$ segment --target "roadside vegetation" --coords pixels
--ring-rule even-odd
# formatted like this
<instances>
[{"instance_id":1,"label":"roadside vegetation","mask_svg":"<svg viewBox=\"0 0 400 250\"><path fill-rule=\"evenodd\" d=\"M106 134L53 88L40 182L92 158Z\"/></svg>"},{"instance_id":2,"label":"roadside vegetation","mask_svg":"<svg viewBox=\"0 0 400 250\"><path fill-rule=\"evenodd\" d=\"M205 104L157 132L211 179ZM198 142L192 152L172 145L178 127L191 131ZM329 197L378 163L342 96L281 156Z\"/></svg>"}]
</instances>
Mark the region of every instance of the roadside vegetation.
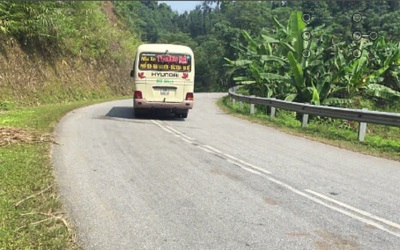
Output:
<instances>
[{"instance_id":1,"label":"roadside vegetation","mask_svg":"<svg viewBox=\"0 0 400 250\"><path fill-rule=\"evenodd\" d=\"M360 89L357 84L364 85L363 79L368 80L368 85L374 83L399 91L397 71L392 64L389 71L382 72L391 62L387 61L398 49L400 27L397 21L400 17L400 2L395 0L383 1L377 0L367 1L256 1L252 2L240 1L203 1L195 10L179 14L170 10L166 4L155 1L119 2L114 4L126 22L139 24L140 36L143 41L159 43L163 42L189 45L194 50L196 58L196 91L224 91L239 82L233 79L240 76L251 78L256 77L255 68L261 73L280 73L284 77L292 71L294 64L289 61L289 52L291 52L297 63L301 65L305 76L314 75L311 83L307 78L304 84L312 88L312 83L318 88L316 81L317 77L321 78L321 85L327 88L325 83L331 80L337 85L342 81L340 88L347 88L355 94ZM253 62L245 64L241 70L223 66L229 63L226 59L244 63L247 59ZM353 37L354 31L366 36L375 31L378 36L374 39ZM291 17L294 12L307 13L310 17L306 24L299 16ZM308 59L301 59L302 49L309 49L312 53ZM312 39L302 42L302 31L309 31ZM342 95L340 99L348 99L347 93L334 89L330 90ZM256 86L265 85L266 79L251 79L257 81ZM352 52L357 49L361 51L361 57L355 59ZM353 21L353 16L357 13L361 15L361 20ZM283 78L279 81L269 78L270 82L283 83ZM326 69L318 74L313 74L321 67ZM334 66L333 70L328 72L328 65ZM339 73L337 77L332 75L330 80L328 75ZM278 92L265 91L265 95ZM321 92L321 104L324 100L324 96ZM135 29L136 25L127 25ZM283 72L277 72L280 67ZM383 76L385 81L380 80ZM260 58L261 53L264 57ZM261 90L260 95L264 94Z\"/></svg>"},{"instance_id":2,"label":"roadside vegetation","mask_svg":"<svg viewBox=\"0 0 400 250\"><path fill-rule=\"evenodd\" d=\"M384 37L380 37L373 41L368 38L360 38L358 42L352 41L346 42L322 26L310 29L303 20L303 13L297 10L291 14L286 26L274 18L276 31L271 35L264 29L259 35L253 38L244 30L243 35L246 40L246 46L241 46L238 51L239 59L233 61L226 58L233 71L238 72L234 80L238 85L242 85L248 90L249 94L265 97L272 97L285 100L320 105L349 106L357 99L363 99L370 102L376 106L384 106L396 104L400 104L400 42L387 42ZM317 37L307 40L303 39L304 34Z\"/></svg>"},{"instance_id":3,"label":"roadside vegetation","mask_svg":"<svg viewBox=\"0 0 400 250\"><path fill-rule=\"evenodd\" d=\"M53 130L60 119L68 112L77 108L91 104L106 101L112 99L100 99L102 100L81 101L68 104L46 105L28 108L18 108L0 114L0 171L1 175L0 182L0 249L80 249L75 238L75 230L65 213L58 195L58 187L55 182L50 155L52 145L57 143L53 136Z\"/></svg>"},{"instance_id":4,"label":"roadside vegetation","mask_svg":"<svg viewBox=\"0 0 400 250\"><path fill-rule=\"evenodd\" d=\"M241 110L237 101L234 105L227 96L218 101L218 106L226 112L237 117L256 123L276 128L284 132L349 150L379 157L400 161L400 127L394 127L372 124L368 124L366 137L364 142L358 141L358 122L354 122L336 119L317 117L313 117L308 125L303 128L295 112L282 110L277 110L275 119L271 121L269 114L266 113L267 108L262 106L256 106L254 115L250 115L250 104L242 103L242 108Z\"/></svg>"},{"instance_id":5,"label":"roadside vegetation","mask_svg":"<svg viewBox=\"0 0 400 250\"><path fill-rule=\"evenodd\" d=\"M50 155L52 143L57 143L53 137L53 129L62 116L69 111L82 106L116 97L130 95L131 90L129 74L134 51L140 40L137 35L126 28L126 24L117 15L111 2L65 2L60 1L39 3L27 2L0 2L0 184L0 249L81 249L76 242L74 229L66 214L58 195L58 187L54 179Z\"/></svg>"},{"instance_id":6,"label":"roadside vegetation","mask_svg":"<svg viewBox=\"0 0 400 250\"><path fill-rule=\"evenodd\" d=\"M400 28L397 21L400 17L400 2L394 1L369 0L371 1L256 1L252 2L238 1L203 1L195 10L179 14L170 11L166 5L150 1L118 3L117 8L134 12L125 11L122 16L131 21L140 20L141 40L153 42L165 42L185 44L193 48L196 59L196 91L227 91L229 87L240 85L245 94L313 104L391 112L400 112L400 39L398 35ZM340 139L344 142L355 139L357 123L317 117L310 117L309 131L313 125L323 132L329 127L346 128L350 136L337 136L335 140ZM375 145L386 139L390 145L398 145L399 136L396 128L368 124L367 142ZM382 146L379 155L385 154L385 150L392 152L398 151L398 146ZM381 131L383 137L372 137L373 131ZM292 116L287 116L288 124L292 123ZM310 19L304 19L302 14L307 14ZM169 17L167 21L161 17ZM297 125L299 117L295 117ZM149 16L154 17L149 21Z\"/></svg>"},{"instance_id":7,"label":"roadside vegetation","mask_svg":"<svg viewBox=\"0 0 400 250\"><path fill-rule=\"evenodd\" d=\"M318 105L323 105L352 108L361 108L398 113L400 112L400 45L398 41L386 41L384 36L375 39L361 38L357 40L343 41L343 37L338 38L331 28L323 25L315 27L307 27L302 11L293 11L285 25L273 18L275 25L275 32L271 33L264 29L261 33L253 37L246 31L241 32L245 42L238 47L238 60L225 59L232 70L236 85L242 86L241 91L243 95L252 95ZM277 120L270 124L285 126L289 131L321 141L348 149L396 160L400 160L400 128L369 124L367 136L365 142L357 142L357 135L358 123L315 116L311 116L311 123L305 128L301 128L300 116L294 112L284 111L279 111ZM252 118L246 118L264 123L268 119L265 107L257 106L258 110ZM243 110L238 110L238 105L233 106L224 99L222 103L232 111L244 114L249 114L247 104ZM302 38L306 32L317 38L306 39ZM308 55L304 57L304 51L309 51ZM356 50L357 56L353 55Z\"/></svg>"},{"instance_id":8,"label":"roadside vegetation","mask_svg":"<svg viewBox=\"0 0 400 250\"><path fill-rule=\"evenodd\" d=\"M5 110L21 106L34 106L53 103L64 103L74 101L104 98L116 95L125 95L130 94L131 90L129 73L132 62L132 56L136 47L140 43L140 39L126 28L126 24L117 17L111 2L70 2L58 1L56 2L44 2L39 4L31 2L0 2L0 76L0 109Z\"/></svg>"},{"instance_id":9,"label":"roadside vegetation","mask_svg":"<svg viewBox=\"0 0 400 250\"><path fill-rule=\"evenodd\" d=\"M73 230L60 203L50 161L53 128L60 118L68 111L81 106L115 97L131 95L130 71L135 48L142 42L184 44L193 48L196 60L196 80L195 91L227 91L229 87L241 84L243 93L322 105L400 112L399 26L400 2L375 0L357 2L345 1L204 1L192 11L180 14L171 10L167 4L156 1L83 2L76 1L34 2L0 2L0 249L78 249ZM369 125L365 143L356 142L355 123L313 117L307 129L301 129L296 115L290 112L279 111L277 119L269 123L263 107L258 107L256 114L250 117L244 104L244 111L239 111L223 98L225 110L252 120L274 126L315 139L328 141L338 146L399 160L399 128ZM377 33L377 39L353 39L354 31L364 34ZM359 23L351 20L354 13L362 13ZM305 23L301 13L308 13L312 18ZM308 31L312 38L304 42L303 33ZM312 52L307 58L303 56L304 48Z\"/></svg>"}]
</instances>

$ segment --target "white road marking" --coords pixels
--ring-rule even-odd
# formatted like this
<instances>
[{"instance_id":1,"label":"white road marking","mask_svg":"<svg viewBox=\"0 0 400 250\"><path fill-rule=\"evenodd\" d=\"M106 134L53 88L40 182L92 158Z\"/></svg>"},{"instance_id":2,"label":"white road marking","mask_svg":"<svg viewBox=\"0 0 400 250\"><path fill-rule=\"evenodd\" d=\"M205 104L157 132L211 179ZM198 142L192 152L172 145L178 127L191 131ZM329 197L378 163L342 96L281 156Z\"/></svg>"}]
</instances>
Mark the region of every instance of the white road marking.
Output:
<instances>
[{"instance_id":1,"label":"white road marking","mask_svg":"<svg viewBox=\"0 0 400 250\"><path fill-rule=\"evenodd\" d=\"M235 161L236 162L246 165L251 168L258 171L263 173L266 174L270 174L272 173L268 171L253 165L237 158L228 154L226 154L219 150L209 145L204 145L204 147L206 147L213 151L221 156L225 156L225 158L231 158L229 159L234 160L229 162L231 162ZM226 160L230 161L228 159Z\"/></svg>"},{"instance_id":2,"label":"white road marking","mask_svg":"<svg viewBox=\"0 0 400 250\"><path fill-rule=\"evenodd\" d=\"M194 144L193 143L192 141L185 138L181 137L182 140L190 144Z\"/></svg>"},{"instance_id":3,"label":"white road marking","mask_svg":"<svg viewBox=\"0 0 400 250\"><path fill-rule=\"evenodd\" d=\"M287 189L292 192L312 201L357 220L377 228L390 234L400 238L400 234L387 228L375 221L383 223L388 226L400 229L400 225L396 223L374 215L370 213L356 208L308 189L303 192L270 176L271 172L258 167L244 161L228 154L226 154L215 148L209 145L203 144L205 145L196 145L199 149L212 154L216 154L225 158L228 162L237 166L249 172L265 178ZM169 126L165 126L157 121L152 120L152 122L164 130L178 137L188 143L193 144L192 140L196 140L184 134ZM326 203L326 201L339 205L339 207ZM361 215L369 218L369 219L359 216ZM315 197L309 194L317 196ZM343 208L349 209L347 210L341 208Z\"/></svg>"},{"instance_id":4,"label":"white road marking","mask_svg":"<svg viewBox=\"0 0 400 250\"><path fill-rule=\"evenodd\" d=\"M173 132L169 130L157 122L153 120L151 120L152 122L164 130L169 133L173 133Z\"/></svg>"},{"instance_id":5,"label":"white road marking","mask_svg":"<svg viewBox=\"0 0 400 250\"><path fill-rule=\"evenodd\" d=\"M254 174L261 175L262 175L262 174L252 169L246 167L236 162L229 159L227 159L227 161L245 170Z\"/></svg>"},{"instance_id":6,"label":"white road marking","mask_svg":"<svg viewBox=\"0 0 400 250\"><path fill-rule=\"evenodd\" d=\"M373 226L377 228L390 234L400 238L400 234L384 227L384 226L374 221L358 216L358 215L342 209L338 207L328 204L322 200L321 200L299 190L294 188L289 185L277 180L274 178L267 176L262 176L265 178L277 184L282 186L295 193L308 199L324 206L340 213L369 225Z\"/></svg>"},{"instance_id":7,"label":"white road marking","mask_svg":"<svg viewBox=\"0 0 400 250\"><path fill-rule=\"evenodd\" d=\"M400 229L400 225L396 223L390 221L380 217L372 214L366 211L353 207L342 202L336 200L324 195L308 189L305 189L305 191L321 198L327 200L331 202L339 205L355 212L370 218L381 222L387 225L395 228Z\"/></svg>"},{"instance_id":8,"label":"white road marking","mask_svg":"<svg viewBox=\"0 0 400 250\"><path fill-rule=\"evenodd\" d=\"M241 163L248 166L249 167L261 172L265 174L270 175L271 173L271 172L261 168L253 165L237 158L228 154L222 154L225 156L231 159Z\"/></svg>"},{"instance_id":9,"label":"white road marking","mask_svg":"<svg viewBox=\"0 0 400 250\"><path fill-rule=\"evenodd\" d=\"M177 134L178 134L185 138L189 140L194 140L194 138L192 138L186 135L179 131L178 131L175 129L167 125L165 127L169 129Z\"/></svg>"},{"instance_id":10,"label":"white road marking","mask_svg":"<svg viewBox=\"0 0 400 250\"><path fill-rule=\"evenodd\" d=\"M192 144L192 141L189 140L194 140L194 138L191 138L186 136L182 133L174 129L169 126L165 126L159 122L154 120L151 120L151 121L165 131L172 134L177 137L188 143Z\"/></svg>"},{"instance_id":11,"label":"white road marking","mask_svg":"<svg viewBox=\"0 0 400 250\"><path fill-rule=\"evenodd\" d=\"M248 166L256 170L265 174L270 175L271 173L271 172L261 168L253 165L249 163L245 162L241 160L239 160L239 162Z\"/></svg>"},{"instance_id":12,"label":"white road marking","mask_svg":"<svg viewBox=\"0 0 400 250\"><path fill-rule=\"evenodd\" d=\"M219 154L222 154L222 152L213 147L208 145L204 145L204 147L206 147L215 152Z\"/></svg>"},{"instance_id":13,"label":"white road marking","mask_svg":"<svg viewBox=\"0 0 400 250\"><path fill-rule=\"evenodd\" d=\"M235 157L228 154L222 154L225 156L233 160L238 161L239 161L239 159Z\"/></svg>"},{"instance_id":14,"label":"white road marking","mask_svg":"<svg viewBox=\"0 0 400 250\"><path fill-rule=\"evenodd\" d=\"M209 153L214 153L208 149L203 147L199 145L197 147L203 150L204 151L208 152Z\"/></svg>"}]
</instances>

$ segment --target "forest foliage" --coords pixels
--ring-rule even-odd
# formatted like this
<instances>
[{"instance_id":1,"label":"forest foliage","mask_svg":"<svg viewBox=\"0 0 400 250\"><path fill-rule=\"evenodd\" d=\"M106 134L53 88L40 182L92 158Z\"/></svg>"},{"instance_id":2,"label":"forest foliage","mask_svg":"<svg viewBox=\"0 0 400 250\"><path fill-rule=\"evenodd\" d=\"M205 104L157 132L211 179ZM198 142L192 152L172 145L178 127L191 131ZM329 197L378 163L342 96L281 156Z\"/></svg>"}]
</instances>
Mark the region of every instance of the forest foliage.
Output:
<instances>
[{"instance_id":1,"label":"forest foliage","mask_svg":"<svg viewBox=\"0 0 400 250\"><path fill-rule=\"evenodd\" d=\"M8 110L14 107L22 107L103 98L130 94L132 89L129 74L132 56L140 40L136 34L131 32L117 15L111 2L67 1L0 1L0 69L0 110Z\"/></svg>"},{"instance_id":2,"label":"forest foliage","mask_svg":"<svg viewBox=\"0 0 400 250\"><path fill-rule=\"evenodd\" d=\"M121 58L121 54L115 53L116 51L109 49L116 43L120 43L118 47L132 51L135 49L135 37L132 33L128 33L115 27L122 24L118 20L109 20L105 9L101 2L71 2L67 1L45 2L14 2L0 2L0 39L4 39L10 37L14 38L25 50L39 50L45 53L49 52L59 53L63 55L67 54L71 56L82 56L86 58L99 59L103 58L116 59ZM108 25L110 21L113 22L112 26Z\"/></svg>"},{"instance_id":3,"label":"forest foliage","mask_svg":"<svg viewBox=\"0 0 400 250\"><path fill-rule=\"evenodd\" d=\"M399 52L400 12L400 5L398 1L371 0L367 1L204 1L191 11L180 14L171 10L167 4L155 1L113 2L119 13L132 29L140 33L143 42L170 43L186 44L193 48L196 58L196 91L225 91L230 87L237 84L244 85L249 94L266 97L273 97L286 100L338 106L347 106L356 101L365 100L382 107L397 104L400 98L400 56ZM303 14L309 15L309 20L303 20Z\"/></svg>"},{"instance_id":4,"label":"forest foliage","mask_svg":"<svg viewBox=\"0 0 400 250\"><path fill-rule=\"evenodd\" d=\"M396 0L343 1L339 0L311 1L204 1L190 12L179 13L172 10L168 4L160 1L144 0L140 1L112 1L114 20L109 18L102 7L105 2L43 2L39 4L31 2L0 2L0 41L7 37L13 37L24 47L39 49L43 52L56 50L59 54L80 56L87 59L113 60L125 63L127 59L133 60L134 50L138 43L171 43L188 45L194 50L196 58L196 91L225 91L230 87L238 84L243 85L249 94L324 105L348 105L358 100L366 100L381 107L398 104L400 97L400 73L399 64L400 2ZM309 20L303 20L303 14L309 15Z\"/></svg>"}]
</instances>

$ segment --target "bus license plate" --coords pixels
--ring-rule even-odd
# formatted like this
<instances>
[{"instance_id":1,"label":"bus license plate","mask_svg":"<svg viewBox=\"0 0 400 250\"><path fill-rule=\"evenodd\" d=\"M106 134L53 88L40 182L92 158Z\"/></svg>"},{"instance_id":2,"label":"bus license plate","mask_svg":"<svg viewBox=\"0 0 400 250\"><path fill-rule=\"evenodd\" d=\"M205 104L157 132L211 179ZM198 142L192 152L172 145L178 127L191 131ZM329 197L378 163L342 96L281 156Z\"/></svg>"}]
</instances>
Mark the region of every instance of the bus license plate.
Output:
<instances>
[{"instance_id":1,"label":"bus license plate","mask_svg":"<svg viewBox=\"0 0 400 250\"><path fill-rule=\"evenodd\" d=\"M169 95L169 90L167 89L160 89L160 95Z\"/></svg>"}]
</instances>

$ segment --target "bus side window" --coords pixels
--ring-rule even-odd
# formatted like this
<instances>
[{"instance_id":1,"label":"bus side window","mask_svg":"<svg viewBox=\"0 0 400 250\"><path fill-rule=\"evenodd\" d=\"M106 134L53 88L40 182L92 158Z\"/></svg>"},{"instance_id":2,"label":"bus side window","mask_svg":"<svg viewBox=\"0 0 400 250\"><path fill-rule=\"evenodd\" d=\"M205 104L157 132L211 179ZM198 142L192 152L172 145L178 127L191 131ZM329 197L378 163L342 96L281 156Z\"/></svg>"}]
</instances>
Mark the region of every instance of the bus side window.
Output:
<instances>
[{"instance_id":1,"label":"bus side window","mask_svg":"<svg viewBox=\"0 0 400 250\"><path fill-rule=\"evenodd\" d=\"M135 76L135 69L136 61L134 61L132 71L131 69L130 76L133 77Z\"/></svg>"}]
</instances>

